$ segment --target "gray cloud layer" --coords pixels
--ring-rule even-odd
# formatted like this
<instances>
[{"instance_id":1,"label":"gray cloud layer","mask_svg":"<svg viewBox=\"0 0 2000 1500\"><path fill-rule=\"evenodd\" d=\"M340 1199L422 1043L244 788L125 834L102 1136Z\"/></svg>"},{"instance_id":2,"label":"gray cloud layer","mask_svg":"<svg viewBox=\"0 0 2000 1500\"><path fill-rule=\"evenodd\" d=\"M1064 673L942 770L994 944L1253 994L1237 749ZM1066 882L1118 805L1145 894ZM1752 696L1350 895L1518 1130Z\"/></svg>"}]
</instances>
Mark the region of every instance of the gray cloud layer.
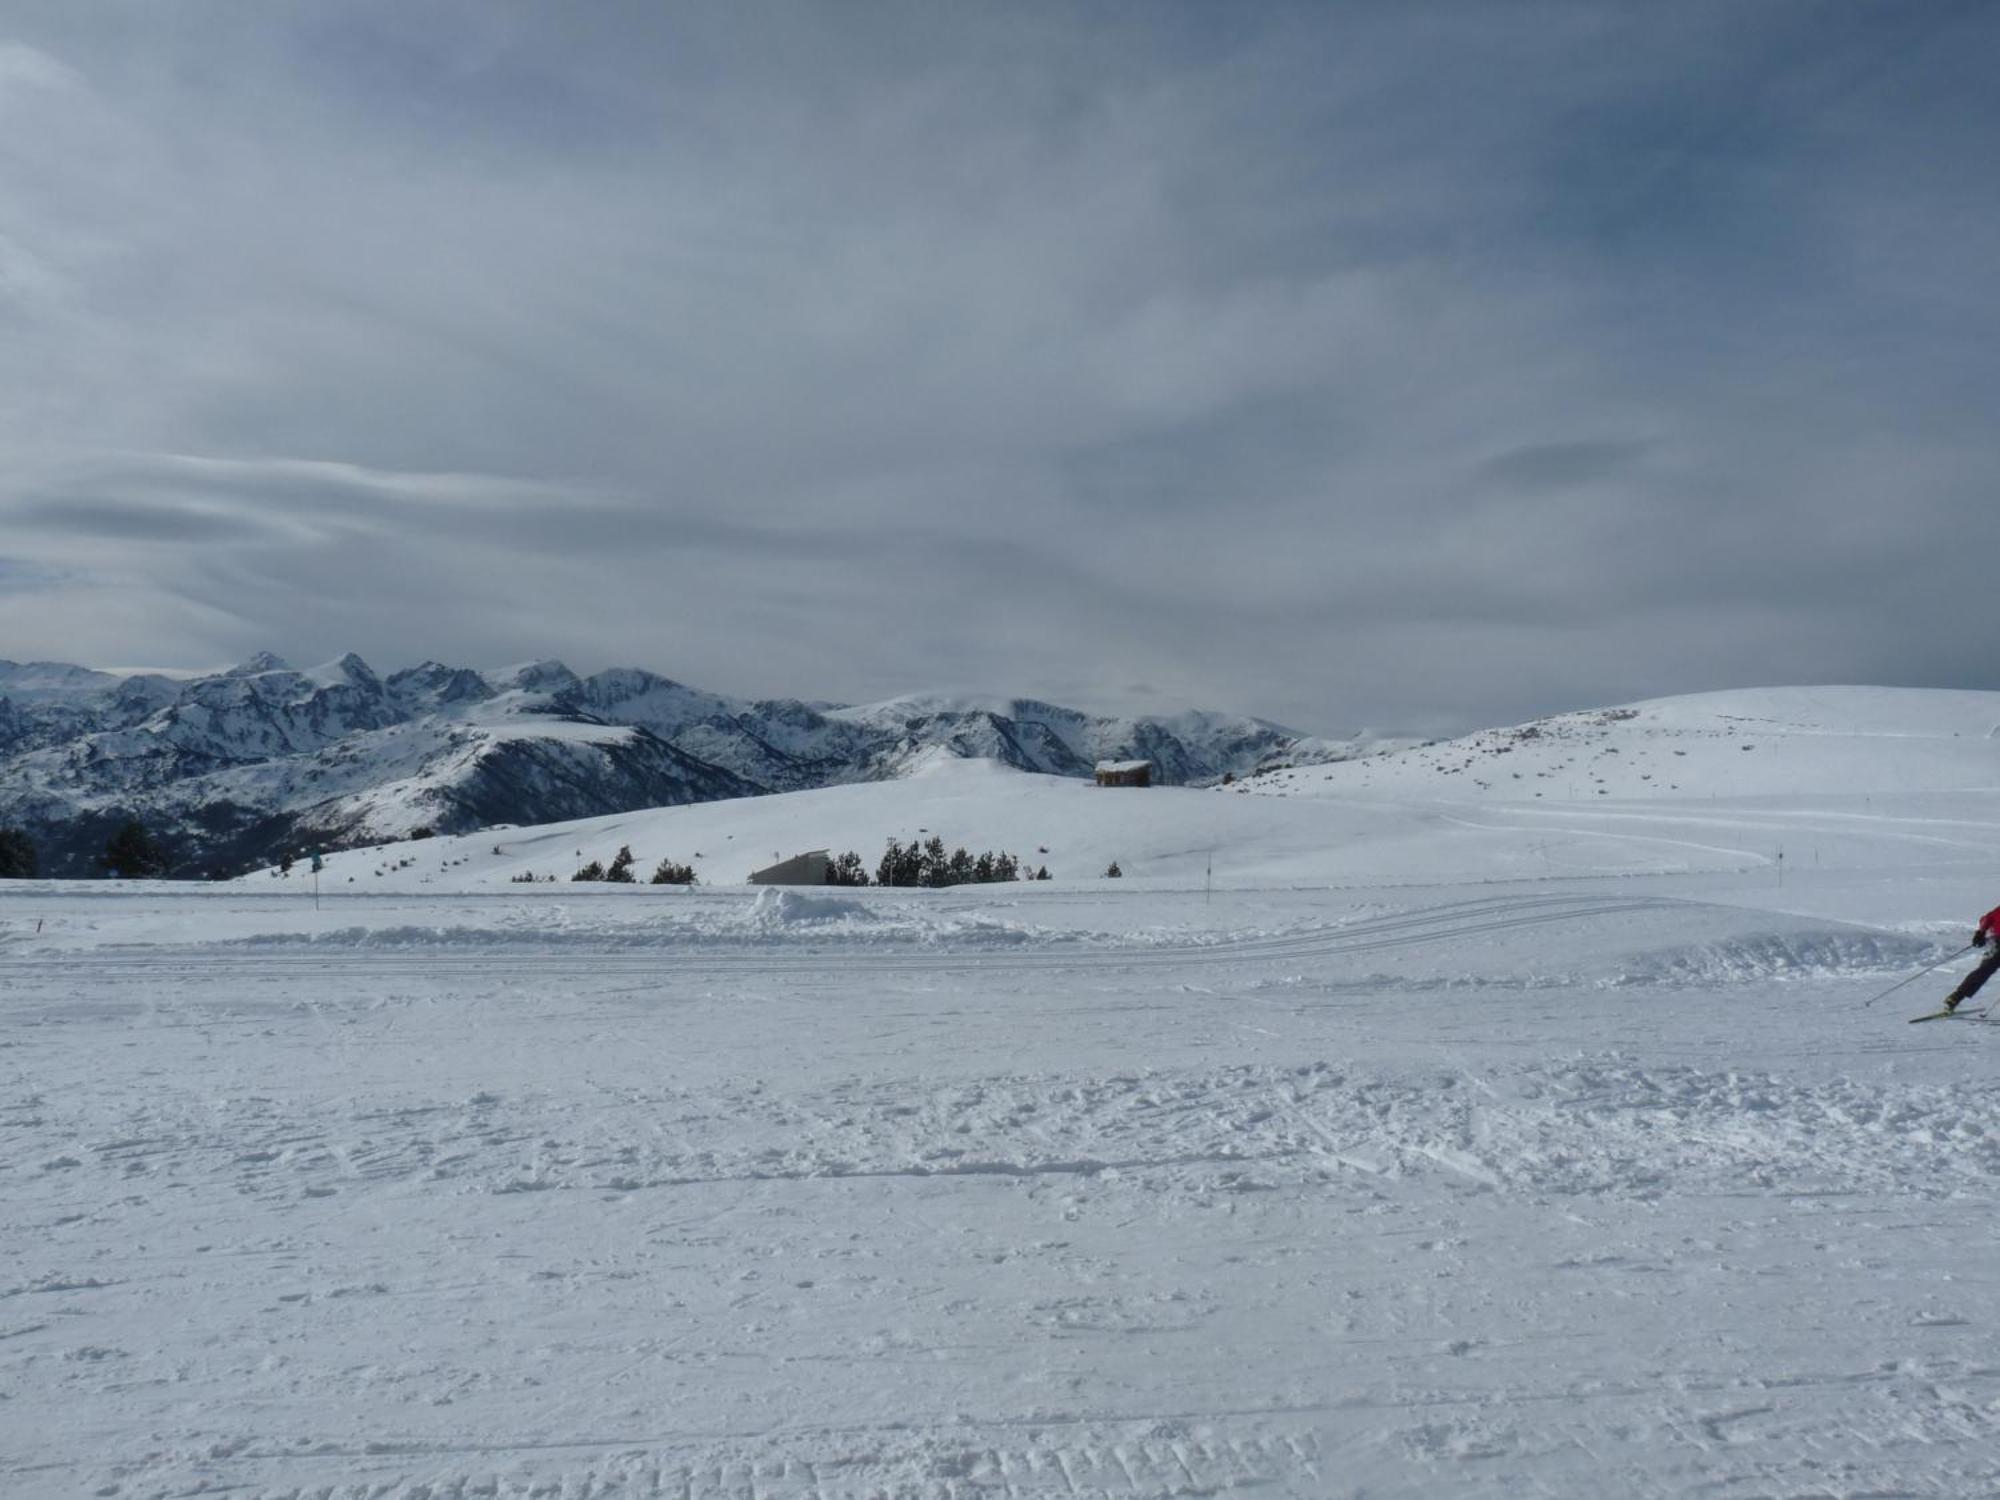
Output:
<instances>
[{"instance_id":1,"label":"gray cloud layer","mask_svg":"<svg viewBox=\"0 0 2000 1500\"><path fill-rule=\"evenodd\" d=\"M1600 701L1768 680L1996 684L1984 543L1995 464L1995 95L2000 13L1982 4L717 6L326 3L264 6L49 3L0 10L0 656L210 664L268 645L288 655L646 663L728 691L872 697L929 685L1008 689L1114 708L1140 694L1259 712L1316 729L1455 726Z\"/></svg>"}]
</instances>

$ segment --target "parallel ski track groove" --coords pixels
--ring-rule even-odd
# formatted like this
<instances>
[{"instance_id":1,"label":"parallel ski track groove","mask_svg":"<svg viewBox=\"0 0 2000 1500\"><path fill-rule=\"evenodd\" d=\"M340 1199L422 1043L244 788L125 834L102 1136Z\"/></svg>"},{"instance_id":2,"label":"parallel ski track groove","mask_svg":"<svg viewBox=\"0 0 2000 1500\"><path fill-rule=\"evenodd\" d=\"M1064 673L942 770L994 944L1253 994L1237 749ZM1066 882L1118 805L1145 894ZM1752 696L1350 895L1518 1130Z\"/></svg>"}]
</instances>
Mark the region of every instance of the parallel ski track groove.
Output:
<instances>
[{"instance_id":1,"label":"parallel ski track groove","mask_svg":"<svg viewBox=\"0 0 2000 1500\"><path fill-rule=\"evenodd\" d=\"M1306 934L1139 948L1066 948L1019 952L970 952L945 948L870 951L821 942L800 953L774 954L756 947L735 950L695 944L646 948L572 946L470 954L307 949L278 952L175 948L14 960L3 969L26 974L75 970L85 964L99 978L212 977L219 971L286 977L343 974L383 977L448 976L504 978L553 970L682 978L714 974L755 976L821 972L834 961L846 970L955 972L1135 968L1252 962L1366 953L1569 921L1690 905L1665 897L1521 897L1456 903Z\"/></svg>"}]
</instances>

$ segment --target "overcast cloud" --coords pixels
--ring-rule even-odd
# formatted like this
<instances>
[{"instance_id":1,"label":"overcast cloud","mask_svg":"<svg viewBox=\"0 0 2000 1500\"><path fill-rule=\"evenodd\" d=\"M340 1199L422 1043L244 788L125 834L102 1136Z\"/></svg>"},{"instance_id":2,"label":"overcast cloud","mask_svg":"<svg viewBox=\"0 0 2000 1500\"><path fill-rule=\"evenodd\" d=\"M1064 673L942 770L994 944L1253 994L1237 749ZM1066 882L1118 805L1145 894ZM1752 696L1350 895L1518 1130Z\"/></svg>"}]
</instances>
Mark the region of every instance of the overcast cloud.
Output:
<instances>
[{"instance_id":1,"label":"overcast cloud","mask_svg":"<svg viewBox=\"0 0 2000 1500\"><path fill-rule=\"evenodd\" d=\"M927 687L1022 692L1104 709L1209 705L1320 730L1454 728L1679 691L1805 681L1996 687L1995 519L2000 8L1979 3L736 5L0 0L0 656L197 667L270 648L303 663L355 648L380 667L559 655L580 669L639 664L727 693L868 699Z\"/></svg>"}]
</instances>

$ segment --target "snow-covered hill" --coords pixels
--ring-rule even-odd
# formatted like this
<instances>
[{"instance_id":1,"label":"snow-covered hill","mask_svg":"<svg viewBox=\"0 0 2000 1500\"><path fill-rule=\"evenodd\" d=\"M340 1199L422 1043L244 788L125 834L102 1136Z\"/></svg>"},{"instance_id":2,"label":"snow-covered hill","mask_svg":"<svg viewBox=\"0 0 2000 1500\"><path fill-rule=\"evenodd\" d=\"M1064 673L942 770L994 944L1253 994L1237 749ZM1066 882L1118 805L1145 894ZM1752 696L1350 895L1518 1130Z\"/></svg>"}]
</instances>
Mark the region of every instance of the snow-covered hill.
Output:
<instances>
[{"instance_id":1,"label":"snow-covered hill","mask_svg":"<svg viewBox=\"0 0 2000 1500\"><path fill-rule=\"evenodd\" d=\"M1342 764L1283 769L1208 788L1103 789L1073 778L1019 772L1006 762L937 748L909 762L904 778L766 797L663 808L345 853L330 861L325 879L364 890L483 890L527 879L562 879L629 846L643 875L662 859L693 865L705 885L738 885L758 868L809 849L854 850L872 870L888 838L1008 852L1060 882L1097 881L1115 860L1126 879L1190 888L1214 880L1241 886L1400 884L1428 881L1440 870L1482 880L1671 873L1775 875L1785 857L1822 868L1951 865L1987 852L1995 833L1983 821L2000 777L2000 742L1986 733L2000 718L2000 694L1860 688L1719 693L1570 715Z\"/></svg>"},{"instance_id":2,"label":"snow-covered hill","mask_svg":"<svg viewBox=\"0 0 2000 1500\"><path fill-rule=\"evenodd\" d=\"M1442 796L1487 801L1609 799L1679 800L1801 793L1858 796L2000 786L2000 692L1860 687L1739 690L1677 697L1555 717L1388 753L1362 762L1271 770L1242 779L1243 792L1288 795Z\"/></svg>"},{"instance_id":3,"label":"snow-covered hill","mask_svg":"<svg viewBox=\"0 0 2000 1500\"><path fill-rule=\"evenodd\" d=\"M809 849L855 850L872 871L888 838L1008 852L1063 884L1099 881L1113 861L1127 880L1169 887L1417 884L1445 870L1472 880L1678 873L1777 877L1785 858L1819 868L1942 867L1985 856L1996 832L1983 822L2000 748L1986 733L2000 718L2000 694L1815 688L1715 694L1574 714L1344 764L1287 768L1208 788L1106 789L936 747L907 761L901 779L671 807L354 850L332 857L323 876L328 889L471 892L568 877L583 865L632 849L642 879L659 860L690 864L708 887L739 885L758 868Z\"/></svg>"},{"instance_id":4,"label":"snow-covered hill","mask_svg":"<svg viewBox=\"0 0 2000 1500\"><path fill-rule=\"evenodd\" d=\"M135 815L164 837L182 874L243 868L293 846L374 843L422 830L463 831L898 777L936 752L993 759L1023 770L1082 777L1100 757L1152 759L1167 783L1198 782L1272 763L1327 760L1370 751L1372 743L1315 740L1258 719L1216 714L1108 719L1028 700L915 698L850 709L793 700L748 701L705 692L641 670L617 668L582 679L559 662L537 661L485 672L431 662L382 677L355 654L303 672L263 652L230 671L186 679L105 673L61 664L0 662L0 825L26 828L51 874L89 875L111 829Z\"/></svg>"}]
</instances>

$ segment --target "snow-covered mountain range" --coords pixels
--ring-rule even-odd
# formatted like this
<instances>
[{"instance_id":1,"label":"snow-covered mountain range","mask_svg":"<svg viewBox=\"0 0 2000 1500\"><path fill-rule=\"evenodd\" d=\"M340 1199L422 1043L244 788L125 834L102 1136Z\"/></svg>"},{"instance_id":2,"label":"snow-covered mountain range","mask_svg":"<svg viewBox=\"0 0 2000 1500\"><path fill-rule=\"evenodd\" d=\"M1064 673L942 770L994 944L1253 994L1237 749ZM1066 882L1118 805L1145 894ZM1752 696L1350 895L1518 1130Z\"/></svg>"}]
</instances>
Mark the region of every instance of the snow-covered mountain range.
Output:
<instances>
[{"instance_id":1,"label":"snow-covered mountain range","mask_svg":"<svg viewBox=\"0 0 2000 1500\"><path fill-rule=\"evenodd\" d=\"M224 673L186 678L103 672L66 664L0 662L0 825L22 828L37 842L45 875L92 875L110 830L135 815L164 840L177 873L224 873L306 844L349 845L406 836L417 829L456 832L893 778L936 754L994 760L1023 770L1082 777L1101 759L1150 759L1167 784L1197 783L1276 764L1328 762L1370 753L1378 742L1318 740L1252 717L1209 713L1112 719L1025 699L920 696L859 707L723 697L632 668L581 677L554 660L484 671L429 662L382 677L355 654L303 672L263 652Z\"/></svg>"}]
</instances>

